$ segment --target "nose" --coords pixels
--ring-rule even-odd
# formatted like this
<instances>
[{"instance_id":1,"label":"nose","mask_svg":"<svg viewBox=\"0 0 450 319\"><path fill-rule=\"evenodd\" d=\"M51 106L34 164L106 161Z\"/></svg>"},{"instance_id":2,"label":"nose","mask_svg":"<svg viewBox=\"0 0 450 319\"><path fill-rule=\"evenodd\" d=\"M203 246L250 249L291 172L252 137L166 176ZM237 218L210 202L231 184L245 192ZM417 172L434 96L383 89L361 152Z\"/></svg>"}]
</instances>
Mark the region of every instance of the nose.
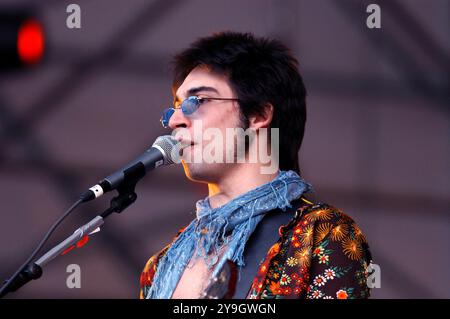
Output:
<instances>
[{"instance_id":1,"label":"nose","mask_svg":"<svg viewBox=\"0 0 450 319\"><path fill-rule=\"evenodd\" d=\"M170 118L169 123L169 127L172 129L181 128L185 128L189 126L190 125L190 121L183 113L181 109L176 109L173 114Z\"/></svg>"}]
</instances>

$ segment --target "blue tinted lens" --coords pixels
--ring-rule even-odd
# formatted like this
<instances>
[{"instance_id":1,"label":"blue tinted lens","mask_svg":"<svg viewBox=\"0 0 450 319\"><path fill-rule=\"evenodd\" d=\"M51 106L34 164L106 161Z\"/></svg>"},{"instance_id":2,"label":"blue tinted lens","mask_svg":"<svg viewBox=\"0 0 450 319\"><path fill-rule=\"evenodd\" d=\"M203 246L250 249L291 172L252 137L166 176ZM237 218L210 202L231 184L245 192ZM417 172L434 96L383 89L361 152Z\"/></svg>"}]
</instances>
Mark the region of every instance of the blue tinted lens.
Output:
<instances>
[{"instance_id":1,"label":"blue tinted lens","mask_svg":"<svg viewBox=\"0 0 450 319\"><path fill-rule=\"evenodd\" d=\"M195 112L198 108L200 104L198 97L194 96L190 96L182 102L181 107L183 114L188 115L189 115Z\"/></svg>"},{"instance_id":2,"label":"blue tinted lens","mask_svg":"<svg viewBox=\"0 0 450 319\"><path fill-rule=\"evenodd\" d=\"M165 110L164 109L161 119L162 126L165 128L169 127L169 123L170 119L174 112L175 111L174 108L169 108Z\"/></svg>"}]
</instances>

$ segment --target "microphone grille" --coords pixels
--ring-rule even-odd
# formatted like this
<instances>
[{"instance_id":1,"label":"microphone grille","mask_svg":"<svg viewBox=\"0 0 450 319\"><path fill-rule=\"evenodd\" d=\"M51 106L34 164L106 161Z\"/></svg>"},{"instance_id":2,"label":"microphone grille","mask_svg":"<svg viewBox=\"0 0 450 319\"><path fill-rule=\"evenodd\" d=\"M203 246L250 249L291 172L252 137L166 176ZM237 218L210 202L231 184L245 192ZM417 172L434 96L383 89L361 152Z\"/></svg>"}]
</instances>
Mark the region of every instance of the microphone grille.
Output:
<instances>
[{"instance_id":1,"label":"microphone grille","mask_svg":"<svg viewBox=\"0 0 450 319\"><path fill-rule=\"evenodd\" d=\"M152 147L156 147L163 151L164 161L164 165L169 165L180 162L180 153L181 147L180 143L176 140L170 135L164 135L158 137L153 144Z\"/></svg>"}]
</instances>

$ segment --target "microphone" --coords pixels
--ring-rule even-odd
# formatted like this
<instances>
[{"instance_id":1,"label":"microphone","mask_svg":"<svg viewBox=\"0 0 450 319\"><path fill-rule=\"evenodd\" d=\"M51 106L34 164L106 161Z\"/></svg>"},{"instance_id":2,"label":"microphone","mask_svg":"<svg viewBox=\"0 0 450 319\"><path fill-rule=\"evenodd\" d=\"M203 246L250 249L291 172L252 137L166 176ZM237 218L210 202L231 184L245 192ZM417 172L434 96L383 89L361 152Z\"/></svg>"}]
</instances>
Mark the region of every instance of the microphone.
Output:
<instances>
[{"instance_id":1,"label":"microphone","mask_svg":"<svg viewBox=\"0 0 450 319\"><path fill-rule=\"evenodd\" d=\"M147 172L161 166L172 165L170 164L179 163L179 155L181 147L180 143L170 135L164 135L157 138L151 147L141 155L120 169L105 178L85 192L80 197L83 203L97 198L108 192L118 188L126 183L135 183L147 174Z\"/></svg>"}]
</instances>

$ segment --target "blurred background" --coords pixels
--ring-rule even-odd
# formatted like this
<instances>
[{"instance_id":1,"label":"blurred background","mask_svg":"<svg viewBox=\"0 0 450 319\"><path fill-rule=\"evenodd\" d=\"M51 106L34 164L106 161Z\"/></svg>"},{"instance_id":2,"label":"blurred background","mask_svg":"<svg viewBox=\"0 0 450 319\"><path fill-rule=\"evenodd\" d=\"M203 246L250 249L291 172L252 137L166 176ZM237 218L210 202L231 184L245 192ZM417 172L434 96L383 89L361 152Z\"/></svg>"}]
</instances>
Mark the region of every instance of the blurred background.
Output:
<instances>
[{"instance_id":1,"label":"blurred background","mask_svg":"<svg viewBox=\"0 0 450 319\"><path fill-rule=\"evenodd\" d=\"M199 37L223 30L245 31L281 39L295 52L308 92L308 119L301 157L302 176L315 187L314 199L337 206L355 219L369 240L374 260L381 268L381 288L373 290L372 298L450 298L450 166L449 51L449 0L360 1L190 0L177 1L161 0L75 0L0 0L0 60L0 277L2 282L26 259L50 226L83 191L148 148L157 136L168 133L159 124L160 112L172 102L169 61L174 54ZM87 245L55 260L45 267L43 277L7 297L15 298L138 298L140 272L148 258L170 241L177 231L192 220L196 200L206 196L206 187L188 182L180 165L154 171L138 185L138 201L120 215L110 217L100 232L92 236ZM54 235L45 249L50 248L109 205L110 194L77 210ZM371 2L381 6L381 29L368 29L366 8ZM73 2L81 7L81 29L68 29L66 7ZM77 263L81 268L81 289L68 289L66 266ZM8 56L6 43L12 35L19 42L28 37L32 44ZM9 27L15 23L23 31L20 37Z\"/></svg>"}]
</instances>

